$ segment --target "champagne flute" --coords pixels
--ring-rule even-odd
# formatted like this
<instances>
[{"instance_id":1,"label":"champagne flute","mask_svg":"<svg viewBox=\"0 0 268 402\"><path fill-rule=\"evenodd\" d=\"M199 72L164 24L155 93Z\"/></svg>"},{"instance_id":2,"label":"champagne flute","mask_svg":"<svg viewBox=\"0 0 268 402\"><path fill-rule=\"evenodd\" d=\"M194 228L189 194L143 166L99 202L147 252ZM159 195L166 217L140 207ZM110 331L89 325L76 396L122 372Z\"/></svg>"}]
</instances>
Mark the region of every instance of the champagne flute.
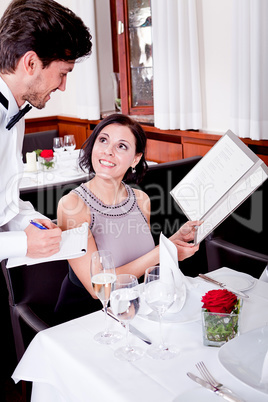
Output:
<instances>
[{"instance_id":1,"label":"champagne flute","mask_svg":"<svg viewBox=\"0 0 268 402\"><path fill-rule=\"evenodd\" d=\"M174 278L172 270L167 267L163 270L161 270L160 266L154 266L149 268L145 272L145 277L144 294L145 300L152 310L157 312L159 320L160 341L158 345L153 345L147 350L147 354L154 359L160 359L164 360L173 358L177 355L178 351L177 347L173 345L168 345L164 343L162 333L162 319L163 315L174 302L176 299L176 291Z\"/></svg>"},{"instance_id":2,"label":"champagne flute","mask_svg":"<svg viewBox=\"0 0 268 402\"><path fill-rule=\"evenodd\" d=\"M107 307L110 297L112 283L116 281L116 273L113 258L111 252L107 250L100 250L93 253L91 257L91 265L90 269L92 286L95 293L98 298L102 302L105 314L105 327L104 331L97 333L94 338L96 341L102 344L111 344L116 342L123 337L119 332L113 332L108 329L107 314Z\"/></svg>"},{"instance_id":3,"label":"champagne flute","mask_svg":"<svg viewBox=\"0 0 268 402\"><path fill-rule=\"evenodd\" d=\"M136 315L139 309L139 305L140 301L139 294L138 281L135 275L128 274L119 274L112 285L112 290L110 302L111 307L114 314L117 318L125 324L126 332L126 345L120 348L115 351L115 357L121 360L126 361L134 361L140 359L144 355L144 351L141 347L131 346L129 342L129 323Z\"/></svg>"},{"instance_id":4,"label":"champagne flute","mask_svg":"<svg viewBox=\"0 0 268 402\"><path fill-rule=\"evenodd\" d=\"M62 137L54 137L53 140L53 149L55 153L60 153L64 151L64 142Z\"/></svg>"},{"instance_id":5,"label":"champagne flute","mask_svg":"<svg viewBox=\"0 0 268 402\"><path fill-rule=\"evenodd\" d=\"M64 146L66 150L70 152L71 155L71 151L72 151L76 148L76 144L74 135L65 135L64 138Z\"/></svg>"}]
</instances>

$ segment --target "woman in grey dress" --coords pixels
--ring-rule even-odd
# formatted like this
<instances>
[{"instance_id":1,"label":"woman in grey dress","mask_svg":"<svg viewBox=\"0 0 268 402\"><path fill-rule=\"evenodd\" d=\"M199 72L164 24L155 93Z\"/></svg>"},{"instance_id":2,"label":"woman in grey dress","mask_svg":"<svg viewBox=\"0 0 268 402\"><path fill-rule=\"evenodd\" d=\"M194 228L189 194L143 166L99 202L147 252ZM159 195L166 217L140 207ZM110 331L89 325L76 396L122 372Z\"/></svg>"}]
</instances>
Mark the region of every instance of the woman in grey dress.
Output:
<instances>
[{"instance_id":1,"label":"woman in grey dress","mask_svg":"<svg viewBox=\"0 0 268 402\"><path fill-rule=\"evenodd\" d=\"M159 249L155 245L150 230L150 198L140 189L130 187L126 182L139 184L147 169L145 157L146 136L141 126L127 116L120 114L113 114L101 121L84 144L83 151L79 165L93 173L93 178L72 191L61 199L58 206L58 224L61 229L65 230L80 226L84 221L89 223L88 250L86 255L69 261L71 268L68 277L63 285L57 308L58 312L64 303L62 299L69 299L69 308L73 303L73 297L66 298L66 289L73 285L88 292L95 300L96 297L91 285L89 274L90 259L93 252L97 250L106 249L112 251L117 273L130 273L138 277L142 276L147 268L159 263ZM178 260L182 260L191 256L198 250L198 246L188 243L194 239L195 226L200 224L199 220L185 223L170 239L176 245L178 252Z\"/></svg>"}]
</instances>

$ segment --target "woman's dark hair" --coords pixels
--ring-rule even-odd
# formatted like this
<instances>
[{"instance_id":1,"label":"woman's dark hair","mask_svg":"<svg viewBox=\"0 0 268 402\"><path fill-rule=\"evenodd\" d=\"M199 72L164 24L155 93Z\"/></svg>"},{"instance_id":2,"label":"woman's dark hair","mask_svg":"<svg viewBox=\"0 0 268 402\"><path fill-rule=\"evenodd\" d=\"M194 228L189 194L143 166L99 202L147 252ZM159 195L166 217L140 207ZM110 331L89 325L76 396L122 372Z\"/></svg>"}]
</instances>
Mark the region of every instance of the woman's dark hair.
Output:
<instances>
[{"instance_id":1,"label":"woman's dark hair","mask_svg":"<svg viewBox=\"0 0 268 402\"><path fill-rule=\"evenodd\" d=\"M13 0L4 13L0 21L0 71L3 73L12 73L14 72L21 57L28 51L34 50L42 62L45 69L52 61L60 60L63 61L74 61L83 57L90 55L92 46L91 40L92 38L88 28L84 24L82 20L67 8L52 0Z\"/></svg>"},{"instance_id":2,"label":"woman's dark hair","mask_svg":"<svg viewBox=\"0 0 268 402\"><path fill-rule=\"evenodd\" d=\"M82 151L80 154L79 166L84 170L86 169L90 172L94 172L92 164L92 150L97 137L103 129L105 127L109 125L114 124L125 126L129 128L135 138L136 144L136 154L142 153L142 156L139 162L135 168L136 172L133 173L131 167L127 171L123 179L126 183L130 183L137 184L141 181L147 170L148 166L145 160L145 153L146 143L147 139L145 133L140 124L126 115L120 114L112 114L101 121L94 129L92 133L82 146Z\"/></svg>"}]
</instances>

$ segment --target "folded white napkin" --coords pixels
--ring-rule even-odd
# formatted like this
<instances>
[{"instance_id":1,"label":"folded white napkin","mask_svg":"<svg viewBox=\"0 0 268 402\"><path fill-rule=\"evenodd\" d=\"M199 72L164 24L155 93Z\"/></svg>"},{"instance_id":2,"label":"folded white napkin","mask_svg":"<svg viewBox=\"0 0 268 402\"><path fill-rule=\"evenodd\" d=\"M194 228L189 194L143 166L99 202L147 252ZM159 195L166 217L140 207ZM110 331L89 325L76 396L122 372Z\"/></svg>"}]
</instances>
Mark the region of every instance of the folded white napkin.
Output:
<instances>
[{"instance_id":1,"label":"folded white napkin","mask_svg":"<svg viewBox=\"0 0 268 402\"><path fill-rule=\"evenodd\" d=\"M191 284L190 278L185 277L181 271L179 267L178 259L177 250L176 246L166 237L161 233L160 236L159 246L160 264L160 276L165 277L165 272L168 268L172 270L174 278L176 289L176 299L172 306L167 310L167 313L177 313L181 311L185 303L187 294L187 289L189 290L196 287L198 285L195 283ZM139 314L143 315L147 315L152 312L151 308L146 304L143 293L143 283L140 287L140 297L141 301L140 305Z\"/></svg>"},{"instance_id":2,"label":"folded white napkin","mask_svg":"<svg viewBox=\"0 0 268 402\"><path fill-rule=\"evenodd\" d=\"M186 298L186 288L190 288L192 286L186 277L182 273L179 267L178 259L177 250L176 246L167 238L161 233L160 236L159 249L160 247L160 275L165 275L165 269L171 268L173 274L175 283L177 296L176 300L173 304L168 310L169 313L179 312L182 308L185 302Z\"/></svg>"}]
</instances>

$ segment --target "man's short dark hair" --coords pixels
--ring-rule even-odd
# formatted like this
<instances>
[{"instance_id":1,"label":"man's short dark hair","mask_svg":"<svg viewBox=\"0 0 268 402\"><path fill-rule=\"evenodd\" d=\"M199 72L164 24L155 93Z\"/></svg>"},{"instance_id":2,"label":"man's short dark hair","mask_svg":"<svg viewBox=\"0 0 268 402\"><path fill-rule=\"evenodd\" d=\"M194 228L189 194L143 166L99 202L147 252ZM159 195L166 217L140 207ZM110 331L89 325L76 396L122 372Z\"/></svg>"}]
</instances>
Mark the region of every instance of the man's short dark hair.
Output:
<instances>
[{"instance_id":1,"label":"man's short dark hair","mask_svg":"<svg viewBox=\"0 0 268 402\"><path fill-rule=\"evenodd\" d=\"M67 8L52 0L13 0L4 13L0 21L0 73L10 73L14 72L21 57L28 51L34 50L42 62L45 69L52 61L60 60L63 61L74 61L83 57L90 55L92 46L91 37L89 30L84 24L82 20Z\"/></svg>"}]
</instances>

